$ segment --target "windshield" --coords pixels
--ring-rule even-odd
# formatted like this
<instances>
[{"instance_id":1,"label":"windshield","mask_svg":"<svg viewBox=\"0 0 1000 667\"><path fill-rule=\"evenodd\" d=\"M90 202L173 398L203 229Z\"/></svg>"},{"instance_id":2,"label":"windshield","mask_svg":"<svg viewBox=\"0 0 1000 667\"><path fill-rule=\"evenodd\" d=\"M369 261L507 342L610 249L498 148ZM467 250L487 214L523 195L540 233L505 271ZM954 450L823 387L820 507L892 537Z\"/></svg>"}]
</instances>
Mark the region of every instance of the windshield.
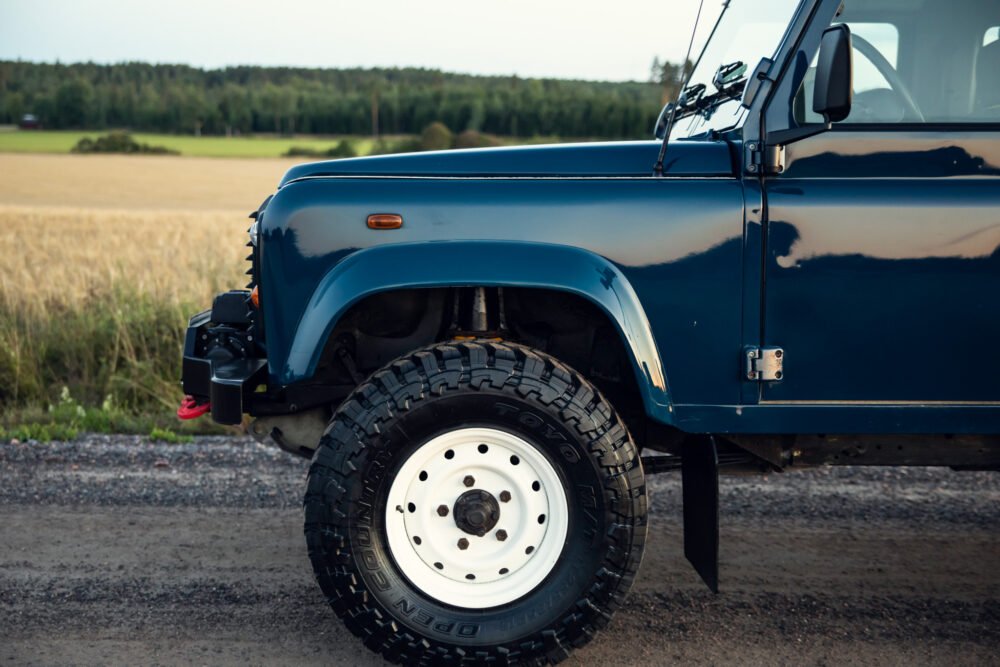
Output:
<instances>
[{"instance_id":1,"label":"windshield","mask_svg":"<svg viewBox=\"0 0 1000 667\"><path fill-rule=\"evenodd\" d=\"M745 75L749 76L762 58L771 57L777 50L799 4L799 0L732 0L707 46L690 79L690 86L704 84L706 96L716 92L712 82L719 67L740 61L746 65ZM741 121L743 109L738 100L728 100L709 111L708 116L697 114L678 123L678 135L689 136L711 130L723 130L737 125ZM698 31L697 44L708 38L718 15L706 13Z\"/></svg>"}]
</instances>

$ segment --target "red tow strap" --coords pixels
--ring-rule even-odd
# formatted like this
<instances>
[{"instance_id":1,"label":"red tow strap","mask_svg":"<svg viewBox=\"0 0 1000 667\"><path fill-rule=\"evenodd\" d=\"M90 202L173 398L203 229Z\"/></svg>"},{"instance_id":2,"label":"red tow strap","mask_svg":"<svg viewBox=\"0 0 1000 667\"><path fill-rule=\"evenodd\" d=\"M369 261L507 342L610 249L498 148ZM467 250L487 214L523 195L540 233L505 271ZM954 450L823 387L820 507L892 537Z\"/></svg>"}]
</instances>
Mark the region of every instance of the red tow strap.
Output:
<instances>
[{"instance_id":1,"label":"red tow strap","mask_svg":"<svg viewBox=\"0 0 1000 667\"><path fill-rule=\"evenodd\" d=\"M210 409L211 405L207 402L199 405L191 395L186 395L182 401L177 411L178 418L182 420L188 420L197 418L207 413Z\"/></svg>"}]
</instances>

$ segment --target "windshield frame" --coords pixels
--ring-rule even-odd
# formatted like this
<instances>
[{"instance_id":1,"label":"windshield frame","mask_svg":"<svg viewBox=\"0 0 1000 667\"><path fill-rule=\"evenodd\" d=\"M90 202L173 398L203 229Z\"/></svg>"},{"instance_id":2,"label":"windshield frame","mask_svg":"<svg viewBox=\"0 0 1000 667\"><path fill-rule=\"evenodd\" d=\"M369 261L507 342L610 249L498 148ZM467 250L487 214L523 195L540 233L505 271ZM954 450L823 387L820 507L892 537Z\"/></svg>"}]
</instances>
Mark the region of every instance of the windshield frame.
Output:
<instances>
[{"instance_id":1,"label":"windshield frame","mask_svg":"<svg viewBox=\"0 0 1000 667\"><path fill-rule=\"evenodd\" d=\"M728 132L742 127L747 117L748 109L742 106L742 95L713 104L707 115L698 110L677 119L680 126L680 121L687 121L686 125L678 128L679 138L691 138L711 132L716 133ZM719 67L730 63L710 63L704 59L711 53L711 47L725 39L725 30L720 34L720 28L732 26L736 28L746 23L746 14L732 13L732 3L742 3L751 12L760 7L752 0L726 0L693 66L691 75L686 82L688 86L704 84L707 91L715 91L712 80ZM743 61L747 69L747 76L751 75L762 58L778 59L799 21L800 16L806 7L814 4L813 0L787 0L790 11L782 32L771 51L762 54L753 62ZM733 107L732 115L718 114L727 107ZM781 67L776 61L774 66Z\"/></svg>"}]
</instances>

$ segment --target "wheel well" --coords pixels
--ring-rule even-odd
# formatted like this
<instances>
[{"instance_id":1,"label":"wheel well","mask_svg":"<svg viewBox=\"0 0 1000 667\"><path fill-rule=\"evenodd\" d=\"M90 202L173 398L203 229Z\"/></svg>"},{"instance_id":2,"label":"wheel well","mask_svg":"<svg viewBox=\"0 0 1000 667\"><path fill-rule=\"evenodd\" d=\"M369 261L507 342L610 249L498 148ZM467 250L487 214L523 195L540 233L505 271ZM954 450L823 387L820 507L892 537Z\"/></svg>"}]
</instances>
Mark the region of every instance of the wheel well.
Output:
<instances>
[{"instance_id":1,"label":"wheel well","mask_svg":"<svg viewBox=\"0 0 1000 667\"><path fill-rule=\"evenodd\" d=\"M601 390L623 418L637 441L644 440L646 420L637 378L616 324L597 306L585 298L563 291L539 288L470 286L449 288L416 288L381 292L365 298L352 306L336 324L324 348L313 382L350 387L390 361L425 345L462 337L495 338L514 341L544 351L578 371Z\"/></svg>"}]
</instances>

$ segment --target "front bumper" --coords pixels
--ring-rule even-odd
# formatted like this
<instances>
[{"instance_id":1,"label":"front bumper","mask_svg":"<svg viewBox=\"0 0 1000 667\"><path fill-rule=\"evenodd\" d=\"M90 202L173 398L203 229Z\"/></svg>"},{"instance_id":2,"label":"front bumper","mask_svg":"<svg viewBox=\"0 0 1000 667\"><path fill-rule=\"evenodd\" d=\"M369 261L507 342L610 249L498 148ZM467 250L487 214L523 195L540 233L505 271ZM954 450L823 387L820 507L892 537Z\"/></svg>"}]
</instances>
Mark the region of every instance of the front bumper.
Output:
<instances>
[{"instance_id":1,"label":"front bumper","mask_svg":"<svg viewBox=\"0 0 1000 667\"><path fill-rule=\"evenodd\" d=\"M250 403L251 398L257 387L266 381L267 371L266 358L221 356L206 344L212 335L209 330L212 319L212 311L206 310L194 316L190 319L185 339L182 372L183 391L200 403L210 402L212 420L221 424L239 424Z\"/></svg>"}]
</instances>

